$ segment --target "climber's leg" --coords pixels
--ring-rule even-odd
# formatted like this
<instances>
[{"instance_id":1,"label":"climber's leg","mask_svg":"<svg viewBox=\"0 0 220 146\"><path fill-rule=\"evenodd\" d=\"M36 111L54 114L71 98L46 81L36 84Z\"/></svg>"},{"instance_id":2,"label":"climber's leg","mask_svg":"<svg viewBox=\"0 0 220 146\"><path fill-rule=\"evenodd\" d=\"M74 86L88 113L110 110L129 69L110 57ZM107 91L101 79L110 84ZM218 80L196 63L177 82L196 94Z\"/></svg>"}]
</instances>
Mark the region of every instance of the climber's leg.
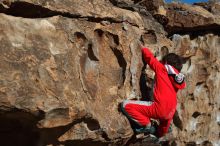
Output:
<instances>
[{"instance_id":1,"label":"climber's leg","mask_svg":"<svg viewBox=\"0 0 220 146\"><path fill-rule=\"evenodd\" d=\"M140 127L138 128L134 128L137 129L136 131L140 130L140 133L143 130L150 130L150 132L156 131L154 130L156 129L152 129L150 122L150 118L151 118L155 117L154 110L155 112L154 104L153 102L141 101L140 101L127 100L122 103L122 111L128 118L130 120L136 123ZM140 128L142 129L138 129Z\"/></svg>"}]
</instances>

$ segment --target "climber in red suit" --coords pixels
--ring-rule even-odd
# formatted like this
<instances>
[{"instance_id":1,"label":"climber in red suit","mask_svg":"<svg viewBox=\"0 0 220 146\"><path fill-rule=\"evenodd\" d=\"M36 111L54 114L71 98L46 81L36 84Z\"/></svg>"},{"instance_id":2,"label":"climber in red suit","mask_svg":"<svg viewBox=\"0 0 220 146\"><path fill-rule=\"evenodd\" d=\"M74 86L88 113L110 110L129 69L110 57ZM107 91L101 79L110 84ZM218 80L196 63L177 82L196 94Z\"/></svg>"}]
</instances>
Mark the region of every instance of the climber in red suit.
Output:
<instances>
[{"instance_id":1,"label":"climber in red suit","mask_svg":"<svg viewBox=\"0 0 220 146\"><path fill-rule=\"evenodd\" d=\"M173 53L171 53L163 57L162 61L160 63L147 48L142 47L142 52L144 61L150 66L150 68L154 70L155 74L155 82L153 91L154 101L151 102L145 101L125 100L122 104L122 110L125 115L131 120L137 123L141 128L136 130L136 132L146 132L144 131L137 131L141 129L150 132L152 127L150 120L151 118L159 120L160 123L157 129L156 134L159 138L160 137L164 136L168 131L171 122L175 113L177 104L177 90L185 88L186 85L184 81L184 75L180 73L182 66L182 62L181 57Z\"/></svg>"}]
</instances>

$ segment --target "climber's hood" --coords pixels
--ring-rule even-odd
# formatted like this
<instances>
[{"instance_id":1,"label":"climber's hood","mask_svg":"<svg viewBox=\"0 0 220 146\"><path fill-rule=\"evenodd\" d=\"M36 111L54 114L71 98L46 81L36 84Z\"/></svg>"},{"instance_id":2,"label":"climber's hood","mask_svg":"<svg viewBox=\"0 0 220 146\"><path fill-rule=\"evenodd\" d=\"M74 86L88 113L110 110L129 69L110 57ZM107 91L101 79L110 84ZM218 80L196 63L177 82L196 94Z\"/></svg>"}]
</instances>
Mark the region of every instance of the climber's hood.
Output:
<instances>
[{"instance_id":1,"label":"climber's hood","mask_svg":"<svg viewBox=\"0 0 220 146\"><path fill-rule=\"evenodd\" d=\"M168 73L169 77L170 80L175 89L181 89L185 88L186 84L184 80L185 80L185 76L172 66L167 64L165 64L165 67Z\"/></svg>"}]
</instances>

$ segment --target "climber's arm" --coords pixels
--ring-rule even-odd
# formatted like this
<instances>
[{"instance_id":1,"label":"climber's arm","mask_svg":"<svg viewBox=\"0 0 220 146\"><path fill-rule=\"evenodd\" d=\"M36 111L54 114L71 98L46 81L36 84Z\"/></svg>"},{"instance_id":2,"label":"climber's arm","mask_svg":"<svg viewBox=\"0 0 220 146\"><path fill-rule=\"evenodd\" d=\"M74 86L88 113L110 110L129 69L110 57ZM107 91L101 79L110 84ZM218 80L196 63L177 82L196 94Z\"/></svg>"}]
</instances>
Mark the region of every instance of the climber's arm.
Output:
<instances>
[{"instance_id":1,"label":"climber's arm","mask_svg":"<svg viewBox=\"0 0 220 146\"><path fill-rule=\"evenodd\" d=\"M160 71L161 68L165 68L164 67L154 56L150 51L148 48L143 47L142 50L143 57L146 62L150 67L152 69L156 72L157 72L158 68Z\"/></svg>"},{"instance_id":2,"label":"climber's arm","mask_svg":"<svg viewBox=\"0 0 220 146\"><path fill-rule=\"evenodd\" d=\"M164 136L168 131L170 124L172 120L173 119L168 119L170 120L162 120L161 119L160 124L157 131L157 136L160 137Z\"/></svg>"}]
</instances>

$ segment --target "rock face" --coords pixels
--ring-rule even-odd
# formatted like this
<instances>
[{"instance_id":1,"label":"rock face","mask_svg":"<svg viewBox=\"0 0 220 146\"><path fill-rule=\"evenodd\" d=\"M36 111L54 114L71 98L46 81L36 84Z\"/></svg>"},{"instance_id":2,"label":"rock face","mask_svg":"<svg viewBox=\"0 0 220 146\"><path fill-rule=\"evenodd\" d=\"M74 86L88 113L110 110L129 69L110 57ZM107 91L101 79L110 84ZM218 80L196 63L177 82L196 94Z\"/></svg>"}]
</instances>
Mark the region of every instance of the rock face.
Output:
<instances>
[{"instance_id":1,"label":"rock face","mask_svg":"<svg viewBox=\"0 0 220 146\"><path fill-rule=\"evenodd\" d=\"M1 14L1 60L1 77L1 109L10 114L12 110L33 114L38 119L33 122L37 122L36 126L41 129L61 127L65 128L71 125L70 129L60 135L57 140L64 142L68 140L79 140L90 139L102 141L116 140L122 137L126 138L132 134L128 123L123 116L120 115L117 109L118 104L122 99L138 89L138 84L137 79L141 64L140 59L132 54L128 51L129 47L134 50L134 54L140 53L134 42L140 38L138 30L136 30L131 25L127 25L128 29L134 30L124 33L121 24L103 25L83 20L71 19L58 16L45 19L29 19L13 17ZM129 68L133 65L135 72L131 73ZM134 77L132 85L129 81L131 77ZM49 131L45 130L44 134L51 135ZM47 144L47 140L43 140L43 144ZM128 42L132 44L133 40L133 46L129 46ZM42 135L40 133L40 141ZM136 58L131 58L132 55Z\"/></svg>"},{"instance_id":2,"label":"rock face","mask_svg":"<svg viewBox=\"0 0 220 146\"><path fill-rule=\"evenodd\" d=\"M207 10L204 9L204 8L197 6L193 6L185 4L180 5L173 3L175 4L169 4L167 7L166 15L168 18L168 22L166 26L167 31L169 31L169 33L180 33L188 31L188 33L195 31L202 31L214 29L213 30L219 29L220 20L219 15L215 15Z\"/></svg>"},{"instance_id":3,"label":"rock face","mask_svg":"<svg viewBox=\"0 0 220 146\"><path fill-rule=\"evenodd\" d=\"M208 11L202 7L177 4L166 5L162 2L152 1L117 1L93 0L66 1L42 0L35 1L29 0L2 0L0 4L0 69L0 144L5 146L14 145L20 146L71 145L103 146L108 145L129 145L129 140L133 133L128 121L118 110L119 103L125 99L141 97L140 82L141 69L143 65L139 46L139 42L144 42L159 59L169 52L174 52L185 57L186 63L183 70L187 78L188 88L178 94L179 104L174 120L174 134L176 139L172 144L182 145L187 144L205 144L219 145L219 130L220 115L219 103L220 93L218 89L220 85L220 62L219 33L213 30L219 27L218 5L213 5L212 11ZM147 69L149 81L154 78L151 70ZM197 32L204 29L206 33ZM148 8L150 3L153 9ZM189 33L193 29L193 34Z\"/></svg>"},{"instance_id":4,"label":"rock face","mask_svg":"<svg viewBox=\"0 0 220 146\"><path fill-rule=\"evenodd\" d=\"M186 63L184 66L183 71L187 78L187 88L181 92L180 92L178 100L179 102L178 111L178 115L174 119L174 123L178 129L174 133L179 136L178 141L184 142L189 144L189 142L197 144L206 145L206 143L212 143L212 145L219 145L219 130L220 132L219 123L219 116L220 94L219 90L220 82L220 71L219 73L220 62L219 58L220 52L219 41L220 39L218 35L210 34L205 34L205 35L193 38L188 35L181 36L179 35L174 35L173 40L175 47L176 52L181 52L179 53L188 58Z\"/></svg>"}]
</instances>

